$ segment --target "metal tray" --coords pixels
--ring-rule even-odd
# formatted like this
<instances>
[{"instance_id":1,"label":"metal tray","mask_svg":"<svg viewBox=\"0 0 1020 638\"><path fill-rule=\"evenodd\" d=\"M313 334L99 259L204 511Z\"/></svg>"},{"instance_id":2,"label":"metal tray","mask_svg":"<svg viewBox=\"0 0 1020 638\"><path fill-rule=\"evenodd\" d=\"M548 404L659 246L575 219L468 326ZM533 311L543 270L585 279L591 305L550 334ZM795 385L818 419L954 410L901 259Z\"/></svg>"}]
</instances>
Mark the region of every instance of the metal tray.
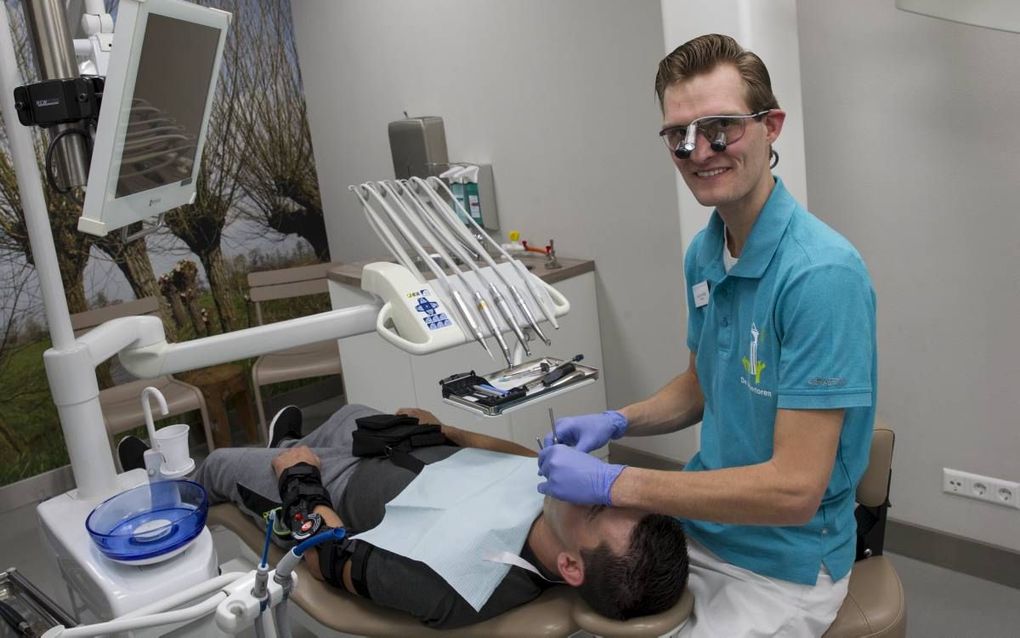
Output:
<instances>
[{"instance_id":1,"label":"metal tray","mask_svg":"<svg viewBox=\"0 0 1020 638\"><path fill-rule=\"evenodd\" d=\"M591 384L599 377L599 370L575 361L576 372L547 387L540 386L529 390L527 394L518 400L494 406L480 405L473 397L451 395L443 400L449 403L488 416L497 416L518 409L535 401ZM501 390L507 390L541 378L546 373L541 370L541 364L545 363L551 369L564 362L563 359L546 356L480 376L488 381L490 385Z\"/></svg>"},{"instance_id":2,"label":"metal tray","mask_svg":"<svg viewBox=\"0 0 1020 638\"><path fill-rule=\"evenodd\" d=\"M76 626L76 622L52 600L39 590L13 567L0 573L0 600L22 616L36 634L40 636L47 630L58 625L69 627ZM0 619L0 638L15 638L21 635L13 629L4 621Z\"/></svg>"}]
</instances>

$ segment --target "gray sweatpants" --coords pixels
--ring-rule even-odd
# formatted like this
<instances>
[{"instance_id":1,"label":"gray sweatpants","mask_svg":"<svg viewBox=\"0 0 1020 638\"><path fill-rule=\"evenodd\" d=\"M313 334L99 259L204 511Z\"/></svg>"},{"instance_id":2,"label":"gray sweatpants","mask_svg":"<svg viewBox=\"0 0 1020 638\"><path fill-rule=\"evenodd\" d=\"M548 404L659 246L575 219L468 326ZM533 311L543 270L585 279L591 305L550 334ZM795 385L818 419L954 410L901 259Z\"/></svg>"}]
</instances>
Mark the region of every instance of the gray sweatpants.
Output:
<instances>
[{"instance_id":1,"label":"gray sweatpants","mask_svg":"<svg viewBox=\"0 0 1020 638\"><path fill-rule=\"evenodd\" d=\"M238 483L274 501L280 501L277 478L271 466L272 459L280 453L280 448L221 448L212 452L194 473L193 479L206 489L211 504L230 501L240 506L242 510L254 516L256 514L243 507L237 488ZM356 427L356 419L381 413L364 405L346 405L341 408L316 430L299 440L288 440L280 447L308 446L320 459L322 481L336 508L359 460L352 452L352 433Z\"/></svg>"}]
</instances>

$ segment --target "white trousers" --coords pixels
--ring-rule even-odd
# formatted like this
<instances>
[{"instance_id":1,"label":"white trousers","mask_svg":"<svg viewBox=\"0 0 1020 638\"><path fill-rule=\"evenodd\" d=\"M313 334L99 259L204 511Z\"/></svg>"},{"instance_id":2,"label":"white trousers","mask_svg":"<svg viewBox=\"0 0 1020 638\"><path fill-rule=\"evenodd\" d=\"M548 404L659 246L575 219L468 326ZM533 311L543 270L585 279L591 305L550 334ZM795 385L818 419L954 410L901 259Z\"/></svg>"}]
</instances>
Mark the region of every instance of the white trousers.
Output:
<instances>
[{"instance_id":1,"label":"white trousers","mask_svg":"<svg viewBox=\"0 0 1020 638\"><path fill-rule=\"evenodd\" d=\"M835 583L823 566L814 587L763 576L723 561L697 542L687 538L690 561L689 587L694 598L694 608L691 616L677 635L682 638L697 638L820 637L832 623L847 593L849 575Z\"/></svg>"}]
</instances>

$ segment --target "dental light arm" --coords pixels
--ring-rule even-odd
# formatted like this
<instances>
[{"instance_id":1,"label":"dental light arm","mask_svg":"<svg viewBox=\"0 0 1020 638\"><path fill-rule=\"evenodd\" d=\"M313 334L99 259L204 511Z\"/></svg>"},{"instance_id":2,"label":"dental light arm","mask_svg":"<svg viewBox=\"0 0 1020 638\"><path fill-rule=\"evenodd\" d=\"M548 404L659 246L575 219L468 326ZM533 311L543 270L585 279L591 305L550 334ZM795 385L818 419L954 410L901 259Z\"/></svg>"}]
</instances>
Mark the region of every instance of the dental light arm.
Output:
<instances>
[{"instance_id":1,"label":"dental light arm","mask_svg":"<svg viewBox=\"0 0 1020 638\"><path fill-rule=\"evenodd\" d=\"M374 331L380 306L373 304L356 306L184 342L171 344L166 342L161 323L158 318L130 318L130 320L151 319L158 324L158 336L155 323L150 331L146 331L146 339L139 338L132 341L132 345L120 351L119 356L122 365L134 376L149 378L238 360L307 344L358 335Z\"/></svg>"}]
</instances>

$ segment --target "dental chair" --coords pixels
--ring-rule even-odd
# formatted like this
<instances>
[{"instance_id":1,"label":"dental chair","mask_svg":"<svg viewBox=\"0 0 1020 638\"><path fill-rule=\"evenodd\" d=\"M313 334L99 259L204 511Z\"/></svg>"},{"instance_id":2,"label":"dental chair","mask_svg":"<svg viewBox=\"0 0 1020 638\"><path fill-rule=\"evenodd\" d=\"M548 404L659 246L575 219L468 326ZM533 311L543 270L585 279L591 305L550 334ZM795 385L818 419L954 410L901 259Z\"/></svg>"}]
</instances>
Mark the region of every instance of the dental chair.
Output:
<instances>
[{"instance_id":1,"label":"dental chair","mask_svg":"<svg viewBox=\"0 0 1020 638\"><path fill-rule=\"evenodd\" d=\"M850 577L848 594L834 622L822 638L904 638L906 634L906 605L902 584L892 564L882 555L891 476L891 465L895 434L880 422L876 422L868 466L856 492L857 502L858 537L857 558Z\"/></svg>"},{"instance_id":2,"label":"dental chair","mask_svg":"<svg viewBox=\"0 0 1020 638\"><path fill-rule=\"evenodd\" d=\"M315 579L302 562L297 569L299 585L290 599L319 626L314 632L318 636L354 634L368 636L395 637L439 635L455 638L567 637L582 629L596 636L647 638L672 636L687 619L693 606L693 598L687 590L672 609L658 615L642 617L623 622L606 619L588 608L569 586L554 586L532 601L489 620L459 629L439 631L427 628L410 615L394 610L386 609ZM232 504L226 503L209 508L207 524L224 528L235 534L244 545L256 552L260 551L264 540L264 534L245 513ZM274 545L270 549L270 565L274 564L283 556L283 551Z\"/></svg>"}]
</instances>

